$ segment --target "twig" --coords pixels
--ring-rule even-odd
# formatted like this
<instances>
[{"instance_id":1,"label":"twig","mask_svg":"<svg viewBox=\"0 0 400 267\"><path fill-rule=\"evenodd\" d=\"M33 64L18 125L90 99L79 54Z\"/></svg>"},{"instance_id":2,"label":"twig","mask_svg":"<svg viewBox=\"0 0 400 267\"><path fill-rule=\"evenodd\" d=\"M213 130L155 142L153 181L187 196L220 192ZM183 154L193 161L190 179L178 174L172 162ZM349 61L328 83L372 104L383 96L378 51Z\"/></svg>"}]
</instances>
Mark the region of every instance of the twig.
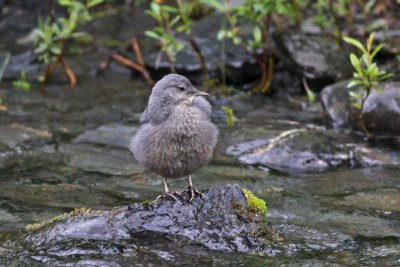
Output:
<instances>
[{"instance_id":1,"label":"twig","mask_svg":"<svg viewBox=\"0 0 400 267\"><path fill-rule=\"evenodd\" d=\"M61 55L58 57L58 61L61 65L64 71L67 75L70 81L71 88L72 87L76 87L77 82L76 79L76 78L72 70L65 62L62 56Z\"/></svg>"},{"instance_id":2,"label":"twig","mask_svg":"<svg viewBox=\"0 0 400 267\"><path fill-rule=\"evenodd\" d=\"M144 62L140 49L138 42L139 41L135 38L133 38L132 42L132 46L134 51L139 64L139 65L144 67L145 66Z\"/></svg>"},{"instance_id":3,"label":"twig","mask_svg":"<svg viewBox=\"0 0 400 267\"><path fill-rule=\"evenodd\" d=\"M141 73L146 80L150 85L154 85L155 83L150 74L144 66L140 51L135 55L138 57L138 61L140 61L143 65L134 63L129 59L117 54L113 54L105 61L100 64L99 68L104 69L108 67L112 60L114 60L121 64L122 64L137 71Z\"/></svg>"}]
</instances>

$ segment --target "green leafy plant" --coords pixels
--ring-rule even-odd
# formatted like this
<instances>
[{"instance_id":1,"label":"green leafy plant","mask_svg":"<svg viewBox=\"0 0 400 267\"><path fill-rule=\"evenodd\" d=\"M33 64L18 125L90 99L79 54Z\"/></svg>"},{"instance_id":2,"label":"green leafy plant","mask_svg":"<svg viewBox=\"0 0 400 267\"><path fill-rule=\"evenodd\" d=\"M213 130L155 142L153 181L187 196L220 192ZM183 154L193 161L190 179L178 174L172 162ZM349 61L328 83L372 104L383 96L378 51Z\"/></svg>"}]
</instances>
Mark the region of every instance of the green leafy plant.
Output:
<instances>
[{"instance_id":1,"label":"green leafy plant","mask_svg":"<svg viewBox=\"0 0 400 267\"><path fill-rule=\"evenodd\" d=\"M177 53L184 49L185 45L183 42L176 39L173 33L178 23L181 18L177 8L168 5L152 2L150 5L150 9L145 12L151 16L157 21L158 25L152 29L145 32L148 37L155 39L159 42L161 47L161 51L165 53L170 64L170 68L172 72L177 72L175 71L174 62L176 61L176 57Z\"/></svg>"},{"instance_id":2,"label":"green leafy plant","mask_svg":"<svg viewBox=\"0 0 400 267\"><path fill-rule=\"evenodd\" d=\"M185 47L185 43L176 38L176 33L184 32L186 34L188 41L195 53L201 64L204 79L206 80L208 76L205 60L199 47L192 34L192 22L191 15L199 6L199 1L188 1L176 0L176 7L166 4L155 2L151 3L150 9L145 11L157 21L158 25L152 29L145 32L146 35L160 42L161 51L165 53L170 64L171 71L175 73L174 63L176 60L176 55Z\"/></svg>"},{"instance_id":3,"label":"green leafy plant","mask_svg":"<svg viewBox=\"0 0 400 267\"><path fill-rule=\"evenodd\" d=\"M64 60L64 47L67 40L73 39L85 35L81 32L76 32L78 27L92 20L92 16L89 12L90 9L102 3L105 0L88 0L84 1L74 0L58 0L58 4L66 9L68 16L66 17L61 17L56 20L53 15L53 11L49 9L49 16L44 20L39 19L38 26L36 29L36 39L34 40L35 52L38 56L39 60L46 64L44 75L40 79L44 84L52 74L58 63L61 66L68 77L72 87L76 86L76 78L73 72ZM53 6L49 4L50 8Z\"/></svg>"},{"instance_id":4,"label":"green leafy plant","mask_svg":"<svg viewBox=\"0 0 400 267\"><path fill-rule=\"evenodd\" d=\"M222 106L222 110L223 110L226 116L227 125L229 126L233 126L235 123L234 111L231 107L227 106Z\"/></svg>"},{"instance_id":5,"label":"green leafy plant","mask_svg":"<svg viewBox=\"0 0 400 267\"><path fill-rule=\"evenodd\" d=\"M25 91L30 91L31 89L31 85L26 79L26 72L24 71L22 71L20 80L15 81L11 84L17 89L21 89Z\"/></svg>"},{"instance_id":6,"label":"green leafy plant","mask_svg":"<svg viewBox=\"0 0 400 267\"><path fill-rule=\"evenodd\" d=\"M203 0L204 3L209 5L223 14L226 18L228 27L220 30L217 35L217 40L221 41L225 39L231 39L235 45L241 45L254 59L257 63L261 71L262 75L259 85L254 88L253 92L267 93L271 83L273 67L272 42L270 34L270 29L274 22L273 18L277 16L281 16L293 18L297 18L301 16L299 11L300 7L304 5L304 1L298 0L289 1L283 0L266 0L262 1L256 0L246 0L235 6L231 6L230 0L224 0L222 4L219 0ZM239 23L248 22L253 28L252 35L248 41L244 43Z\"/></svg>"},{"instance_id":7,"label":"green leafy plant","mask_svg":"<svg viewBox=\"0 0 400 267\"><path fill-rule=\"evenodd\" d=\"M354 79L346 86L349 88L359 85L360 90L356 91L350 91L351 103L358 111L358 116L359 126L367 137L371 139L371 135L366 127L362 114L365 103L372 91L373 90L379 92L383 89L379 86L379 82L392 76L392 74L387 73L379 68L376 62L374 62L374 58L383 47L383 44L380 44L373 49L373 43L375 35L375 31L369 35L366 43L366 47L356 39L348 37L343 37L344 41L358 48L361 52L361 56L357 56L353 53L350 54L350 59L355 71L353 74Z\"/></svg>"},{"instance_id":8,"label":"green leafy plant","mask_svg":"<svg viewBox=\"0 0 400 267\"><path fill-rule=\"evenodd\" d=\"M371 13L376 13L375 8L379 9L379 1L373 0L317 0L312 3L311 8L316 13L313 17L314 23L320 27L321 31L325 32L329 32L329 29L335 29L335 35L340 42L342 39L342 32L346 31L351 33L357 31L363 30L365 32L370 32L375 29L387 26L385 19L373 19L371 24L363 29L355 28L353 23L356 17L367 19Z\"/></svg>"}]
</instances>

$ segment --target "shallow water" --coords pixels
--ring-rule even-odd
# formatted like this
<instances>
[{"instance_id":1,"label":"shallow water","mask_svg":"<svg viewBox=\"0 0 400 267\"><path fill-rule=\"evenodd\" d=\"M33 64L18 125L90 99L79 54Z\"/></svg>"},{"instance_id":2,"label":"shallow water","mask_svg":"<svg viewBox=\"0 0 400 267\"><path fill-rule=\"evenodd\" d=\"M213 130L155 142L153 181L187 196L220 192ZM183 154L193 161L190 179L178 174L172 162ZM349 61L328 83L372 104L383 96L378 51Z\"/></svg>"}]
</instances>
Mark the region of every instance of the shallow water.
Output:
<instances>
[{"instance_id":1,"label":"shallow water","mask_svg":"<svg viewBox=\"0 0 400 267\"><path fill-rule=\"evenodd\" d=\"M339 265L400 265L399 249L400 231L400 167L382 162L376 166L365 167L340 166L320 173L286 172L273 170L261 165L248 165L241 163L227 152L228 146L245 143L240 149L248 149L247 145L260 145L284 131L312 125L322 127L322 117L319 108L302 109L298 106L286 102L263 100L252 107L240 103L247 103L253 101L246 96L235 101L238 121L235 126L218 125L221 131L220 142L210 165L194 175L194 186L200 189L231 183L236 183L253 191L267 202L268 209L267 223L285 238L280 241L288 253L268 257L238 253L227 253L209 250L196 245L170 247L167 236L165 242L160 242L160 236L146 236L128 244L119 241L93 246L94 241L64 242L62 248L33 251L29 248L12 248L7 240L18 240L27 224L48 219L78 207L85 207L104 210L114 207L153 199L163 191L160 177L148 172L134 162L125 145L138 125L138 119L150 91L148 85L122 76L117 78L89 79L81 83L79 88L72 90L58 86L49 86L45 95L39 93L14 91L3 85L0 92L8 106L7 111L0 113L1 126L0 141L0 255L7 256L0 260L0 265L34 265L41 264L65 266L78 265L124 266L134 264L145 266L168 265L237 266L294 265L314 266ZM368 145L347 133L333 133L339 142L351 142L374 150L376 154L383 155L391 159L399 158L400 154L396 149ZM186 178L170 180L171 190L181 190L187 187Z\"/></svg>"}]
</instances>

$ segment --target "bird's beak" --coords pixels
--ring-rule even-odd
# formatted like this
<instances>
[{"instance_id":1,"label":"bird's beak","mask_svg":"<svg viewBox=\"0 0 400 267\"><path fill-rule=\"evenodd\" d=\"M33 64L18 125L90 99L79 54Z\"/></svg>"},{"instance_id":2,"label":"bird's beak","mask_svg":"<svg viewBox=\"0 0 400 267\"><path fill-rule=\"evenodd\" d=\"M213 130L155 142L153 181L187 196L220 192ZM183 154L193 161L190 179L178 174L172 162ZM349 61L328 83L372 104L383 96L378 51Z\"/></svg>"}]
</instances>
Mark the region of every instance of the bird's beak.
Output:
<instances>
[{"instance_id":1,"label":"bird's beak","mask_svg":"<svg viewBox=\"0 0 400 267\"><path fill-rule=\"evenodd\" d=\"M209 94L205 92L197 90L194 86L193 88L192 91L195 96L209 96Z\"/></svg>"},{"instance_id":2,"label":"bird's beak","mask_svg":"<svg viewBox=\"0 0 400 267\"><path fill-rule=\"evenodd\" d=\"M205 92L199 91L197 92L193 95L200 96L209 96L211 95Z\"/></svg>"}]
</instances>

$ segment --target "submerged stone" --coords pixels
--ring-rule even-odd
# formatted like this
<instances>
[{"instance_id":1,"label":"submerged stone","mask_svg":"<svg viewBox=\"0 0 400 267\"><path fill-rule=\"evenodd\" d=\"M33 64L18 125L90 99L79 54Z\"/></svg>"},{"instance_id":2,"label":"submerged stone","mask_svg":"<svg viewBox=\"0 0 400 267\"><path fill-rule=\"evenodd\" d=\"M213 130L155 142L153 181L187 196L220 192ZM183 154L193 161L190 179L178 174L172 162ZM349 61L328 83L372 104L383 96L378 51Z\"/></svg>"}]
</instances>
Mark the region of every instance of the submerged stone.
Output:
<instances>
[{"instance_id":1,"label":"submerged stone","mask_svg":"<svg viewBox=\"0 0 400 267\"><path fill-rule=\"evenodd\" d=\"M134 160L127 148L123 149L113 148L112 147L96 146L88 144L66 144L59 147L59 152L60 152L68 157L67 162L68 166L69 166L91 172L96 172L114 175L128 175L144 170L138 164L134 164Z\"/></svg>"},{"instance_id":2,"label":"submerged stone","mask_svg":"<svg viewBox=\"0 0 400 267\"><path fill-rule=\"evenodd\" d=\"M242 143L229 146L226 150L226 153L236 158L241 162L248 165L264 166L274 170L285 172L298 172L302 173L319 172L323 172L340 167L379 166L395 166L400 163L399 156L389 156L378 149L370 148L362 144L353 144L347 136L334 132L304 128L300 128L281 132L279 135L265 139L258 138Z\"/></svg>"},{"instance_id":3,"label":"submerged stone","mask_svg":"<svg viewBox=\"0 0 400 267\"><path fill-rule=\"evenodd\" d=\"M400 190L393 188L381 188L366 192L359 192L345 197L343 202L340 203L347 206L351 206L364 209L378 209L384 211L391 211L400 212Z\"/></svg>"},{"instance_id":4,"label":"submerged stone","mask_svg":"<svg viewBox=\"0 0 400 267\"><path fill-rule=\"evenodd\" d=\"M101 126L95 129L86 131L73 140L74 143L84 143L97 144L118 147L126 149L129 143L137 128L124 125L116 123L109 123Z\"/></svg>"}]
</instances>

